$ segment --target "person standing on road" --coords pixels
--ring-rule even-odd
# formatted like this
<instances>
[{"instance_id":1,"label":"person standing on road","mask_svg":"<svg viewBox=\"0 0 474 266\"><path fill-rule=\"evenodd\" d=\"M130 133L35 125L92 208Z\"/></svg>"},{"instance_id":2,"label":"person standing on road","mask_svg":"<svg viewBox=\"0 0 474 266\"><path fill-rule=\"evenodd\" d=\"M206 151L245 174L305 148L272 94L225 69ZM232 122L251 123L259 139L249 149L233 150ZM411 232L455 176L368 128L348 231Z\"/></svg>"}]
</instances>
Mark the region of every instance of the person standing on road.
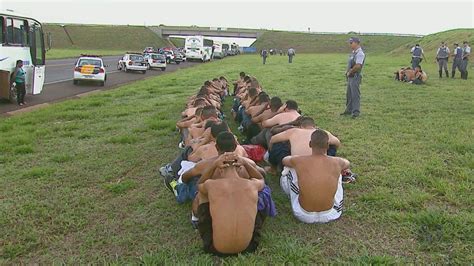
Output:
<instances>
[{"instance_id":1,"label":"person standing on road","mask_svg":"<svg viewBox=\"0 0 474 266\"><path fill-rule=\"evenodd\" d=\"M445 42L441 42L441 46L439 47L437 51L436 60L438 64L439 68L439 78L442 78L442 70L444 69L446 76L446 78L449 78L449 75L448 66L447 66L450 53L450 52L449 48L445 45Z\"/></svg>"},{"instance_id":2,"label":"person standing on road","mask_svg":"<svg viewBox=\"0 0 474 266\"><path fill-rule=\"evenodd\" d=\"M288 54L289 59L289 63L292 63L293 58L295 55L295 51L294 49L290 47L288 50L287 54Z\"/></svg>"},{"instance_id":3,"label":"person standing on road","mask_svg":"<svg viewBox=\"0 0 474 266\"><path fill-rule=\"evenodd\" d=\"M468 70L469 58L471 51L471 49L467 41L464 41L463 44L462 62L461 65L461 78L467 80L468 74Z\"/></svg>"},{"instance_id":4,"label":"person standing on road","mask_svg":"<svg viewBox=\"0 0 474 266\"><path fill-rule=\"evenodd\" d=\"M424 52L422 48L421 48L419 44L417 44L411 49L412 59L411 61L412 65L412 69L414 69L418 66L419 66L422 60L423 60L422 57L424 58Z\"/></svg>"},{"instance_id":5,"label":"person standing on road","mask_svg":"<svg viewBox=\"0 0 474 266\"><path fill-rule=\"evenodd\" d=\"M268 53L266 49L264 49L261 51L261 55L263 60L263 64L266 64L266 59L268 55Z\"/></svg>"},{"instance_id":6,"label":"person standing on road","mask_svg":"<svg viewBox=\"0 0 474 266\"><path fill-rule=\"evenodd\" d=\"M452 72L452 76L450 77L454 78L455 77L456 67L460 72L462 75L462 69L461 67L462 63L462 59L463 49L456 43L454 43L453 58Z\"/></svg>"},{"instance_id":7,"label":"person standing on road","mask_svg":"<svg viewBox=\"0 0 474 266\"><path fill-rule=\"evenodd\" d=\"M361 72L365 61L365 54L362 49L360 45L360 39L356 37L349 38L349 42L352 52L349 57L347 69L346 74L347 83L346 100L346 110L340 115L351 115L353 118L357 118L360 114L360 85L362 78Z\"/></svg>"},{"instance_id":8,"label":"person standing on road","mask_svg":"<svg viewBox=\"0 0 474 266\"><path fill-rule=\"evenodd\" d=\"M21 60L17 60L15 69L13 73L11 81L15 83L15 85L17 93L17 102L19 106L22 106L26 104L24 100L26 94L25 79L25 71L22 69L23 65L23 61Z\"/></svg>"}]
</instances>

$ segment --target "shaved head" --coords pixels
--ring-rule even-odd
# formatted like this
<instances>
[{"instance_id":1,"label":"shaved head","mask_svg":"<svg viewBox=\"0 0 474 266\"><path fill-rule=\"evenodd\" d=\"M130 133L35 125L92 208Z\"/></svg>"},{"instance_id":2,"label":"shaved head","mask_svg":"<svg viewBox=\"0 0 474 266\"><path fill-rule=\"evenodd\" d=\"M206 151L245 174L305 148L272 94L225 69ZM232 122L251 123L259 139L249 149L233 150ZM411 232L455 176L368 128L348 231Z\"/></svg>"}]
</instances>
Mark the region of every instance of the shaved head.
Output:
<instances>
[{"instance_id":1,"label":"shaved head","mask_svg":"<svg viewBox=\"0 0 474 266\"><path fill-rule=\"evenodd\" d=\"M329 147L329 137L327 133L323 130L319 129L317 129L312 133L311 137L311 141L310 146L314 149L328 149Z\"/></svg>"}]
</instances>

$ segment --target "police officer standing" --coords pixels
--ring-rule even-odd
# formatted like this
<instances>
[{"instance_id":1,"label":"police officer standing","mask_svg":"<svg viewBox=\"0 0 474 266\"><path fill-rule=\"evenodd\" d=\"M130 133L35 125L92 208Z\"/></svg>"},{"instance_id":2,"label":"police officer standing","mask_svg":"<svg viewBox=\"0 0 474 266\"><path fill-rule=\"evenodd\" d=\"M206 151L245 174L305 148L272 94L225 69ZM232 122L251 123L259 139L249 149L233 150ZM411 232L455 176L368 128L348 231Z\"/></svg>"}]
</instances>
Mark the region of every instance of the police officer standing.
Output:
<instances>
[{"instance_id":1,"label":"police officer standing","mask_svg":"<svg viewBox=\"0 0 474 266\"><path fill-rule=\"evenodd\" d=\"M419 46L421 45L417 44L411 49L412 58L412 62L411 60L412 65L412 69L415 69L418 65L419 67L421 60L422 62L422 56L424 59L424 54L423 49Z\"/></svg>"},{"instance_id":2,"label":"police officer standing","mask_svg":"<svg viewBox=\"0 0 474 266\"><path fill-rule=\"evenodd\" d=\"M289 59L289 63L292 63L292 60L295 55L295 51L294 49L290 47L287 52Z\"/></svg>"},{"instance_id":3,"label":"police officer standing","mask_svg":"<svg viewBox=\"0 0 474 266\"><path fill-rule=\"evenodd\" d=\"M461 65L461 78L463 79L467 79L468 75L468 68L469 58L471 51L471 49L467 41L464 41L463 44L462 62Z\"/></svg>"},{"instance_id":4,"label":"police officer standing","mask_svg":"<svg viewBox=\"0 0 474 266\"><path fill-rule=\"evenodd\" d=\"M357 118L360 114L360 85L362 78L361 72L365 61L365 55L360 45L360 39L356 37L351 37L349 41L352 52L349 57L347 69L346 74L347 81L346 102L346 110L340 115L350 115L354 118Z\"/></svg>"},{"instance_id":5,"label":"police officer standing","mask_svg":"<svg viewBox=\"0 0 474 266\"><path fill-rule=\"evenodd\" d=\"M263 60L263 64L266 64L266 59L268 55L268 53L266 49L264 49L261 51L261 55Z\"/></svg>"},{"instance_id":6,"label":"police officer standing","mask_svg":"<svg viewBox=\"0 0 474 266\"><path fill-rule=\"evenodd\" d=\"M438 63L439 69L439 78L442 78L442 71L444 68L445 73L447 78L449 78L449 74L447 65L450 52L449 48L445 45L445 42L441 42L441 46L438 48L437 52L436 59Z\"/></svg>"},{"instance_id":7,"label":"police officer standing","mask_svg":"<svg viewBox=\"0 0 474 266\"><path fill-rule=\"evenodd\" d=\"M450 77L454 78L455 77L456 67L462 74L461 64L462 66L462 59L463 49L460 47L459 47L458 43L454 43L453 57L452 72L452 76Z\"/></svg>"}]
</instances>

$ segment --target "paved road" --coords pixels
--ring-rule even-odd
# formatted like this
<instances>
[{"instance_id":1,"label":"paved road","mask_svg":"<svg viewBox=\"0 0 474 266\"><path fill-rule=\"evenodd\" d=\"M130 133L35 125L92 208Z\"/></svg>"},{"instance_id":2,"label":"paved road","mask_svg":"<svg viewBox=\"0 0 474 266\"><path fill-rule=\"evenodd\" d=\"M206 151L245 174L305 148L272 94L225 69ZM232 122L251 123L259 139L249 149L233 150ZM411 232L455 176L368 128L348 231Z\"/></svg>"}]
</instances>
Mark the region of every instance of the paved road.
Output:
<instances>
[{"instance_id":1,"label":"paved road","mask_svg":"<svg viewBox=\"0 0 474 266\"><path fill-rule=\"evenodd\" d=\"M173 63L167 65L166 71L156 70L150 70L145 74L132 72L128 73L116 71L116 66L119 56L104 57L106 65L110 65L107 69L108 73L106 85L102 88L97 84L92 83L88 84L73 85L72 78L75 59L49 60L46 66L46 72L45 85L41 94L33 96L27 95L25 99L27 105L21 107L15 104L4 101L0 103L0 114L7 115L13 111L41 104L60 101L67 98L71 98L76 95L98 90L105 90L115 88L122 84L174 71L180 69L190 67L200 63L190 62L184 62L178 65Z\"/></svg>"},{"instance_id":2,"label":"paved road","mask_svg":"<svg viewBox=\"0 0 474 266\"><path fill-rule=\"evenodd\" d=\"M45 84L51 84L63 81L72 80L73 75L73 71L77 58L71 58L73 59L68 59L48 60L46 66L46 73ZM119 55L115 56L106 56L102 58L105 65L110 65L106 69L108 74L117 72L117 63L120 57Z\"/></svg>"}]
</instances>

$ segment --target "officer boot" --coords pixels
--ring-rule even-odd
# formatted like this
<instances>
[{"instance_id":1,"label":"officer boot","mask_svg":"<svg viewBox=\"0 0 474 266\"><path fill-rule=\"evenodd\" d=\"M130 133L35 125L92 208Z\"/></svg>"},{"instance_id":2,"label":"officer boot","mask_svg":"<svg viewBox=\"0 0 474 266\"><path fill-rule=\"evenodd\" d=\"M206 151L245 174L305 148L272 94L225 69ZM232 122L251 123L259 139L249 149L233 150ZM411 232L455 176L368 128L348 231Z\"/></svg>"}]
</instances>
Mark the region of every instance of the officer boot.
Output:
<instances>
[{"instance_id":1,"label":"officer boot","mask_svg":"<svg viewBox=\"0 0 474 266\"><path fill-rule=\"evenodd\" d=\"M442 78L442 70L439 70L439 78Z\"/></svg>"},{"instance_id":2,"label":"officer boot","mask_svg":"<svg viewBox=\"0 0 474 266\"><path fill-rule=\"evenodd\" d=\"M447 70L445 70L446 78L449 78L449 71Z\"/></svg>"},{"instance_id":3,"label":"officer boot","mask_svg":"<svg viewBox=\"0 0 474 266\"><path fill-rule=\"evenodd\" d=\"M454 78L455 76L455 71L452 71L452 75L451 78Z\"/></svg>"}]
</instances>

